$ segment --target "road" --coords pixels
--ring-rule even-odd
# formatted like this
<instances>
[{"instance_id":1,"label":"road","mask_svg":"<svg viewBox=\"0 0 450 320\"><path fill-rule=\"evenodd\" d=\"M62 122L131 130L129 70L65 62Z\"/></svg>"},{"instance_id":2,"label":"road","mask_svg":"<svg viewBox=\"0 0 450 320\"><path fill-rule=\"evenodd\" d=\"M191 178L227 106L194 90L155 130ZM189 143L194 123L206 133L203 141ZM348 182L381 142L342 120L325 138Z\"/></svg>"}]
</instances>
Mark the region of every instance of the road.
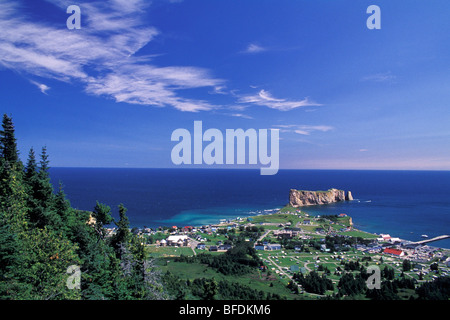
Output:
<instances>
[{"instance_id":1,"label":"road","mask_svg":"<svg viewBox=\"0 0 450 320\"><path fill-rule=\"evenodd\" d=\"M271 232L273 231L271 230L267 230L269 231L266 231L263 235L259 237L257 241L261 241Z\"/></svg>"},{"instance_id":2,"label":"road","mask_svg":"<svg viewBox=\"0 0 450 320\"><path fill-rule=\"evenodd\" d=\"M194 254L195 256L196 254L195 248L197 247L197 246L199 242L199 241L193 239L189 237L188 239L190 244L190 246Z\"/></svg>"}]
</instances>

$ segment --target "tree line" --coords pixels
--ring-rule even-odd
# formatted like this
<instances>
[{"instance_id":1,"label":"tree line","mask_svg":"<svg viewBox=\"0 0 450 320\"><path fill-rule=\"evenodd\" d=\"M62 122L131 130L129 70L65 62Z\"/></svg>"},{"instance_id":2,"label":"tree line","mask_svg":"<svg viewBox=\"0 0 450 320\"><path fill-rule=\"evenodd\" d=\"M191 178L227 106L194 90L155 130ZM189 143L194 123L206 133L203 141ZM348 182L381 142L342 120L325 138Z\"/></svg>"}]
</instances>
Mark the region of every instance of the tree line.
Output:
<instances>
[{"instance_id":1,"label":"tree line","mask_svg":"<svg viewBox=\"0 0 450 320\"><path fill-rule=\"evenodd\" d=\"M140 239L129 231L129 221L126 207L119 204L119 220L115 220L111 215L110 206L97 202L91 212L74 209L66 197L61 182L55 193L49 174L49 157L45 145L37 158L34 148L29 149L27 161L24 165L19 157L14 125L11 117L4 113L0 135L0 299L24 299L28 300L67 299L162 299L166 297L158 274L151 261L147 257ZM77 266L81 272L79 285L79 289L67 284L71 274L67 272L70 266ZM114 223L118 230L111 236L107 236L106 227Z\"/></svg>"},{"instance_id":2,"label":"tree line","mask_svg":"<svg viewBox=\"0 0 450 320\"><path fill-rule=\"evenodd\" d=\"M257 268L263 266L264 264L257 254L251 243L253 242L237 241L234 246L225 253L221 255L214 255L203 253L193 256L186 256L182 255L174 259L176 262L199 263L205 264L221 273L225 275L236 275L234 276L243 275L251 272Z\"/></svg>"},{"instance_id":3,"label":"tree line","mask_svg":"<svg viewBox=\"0 0 450 320\"><path fill-rule=\"evenodd\" d=\"M278 294L254 289L248 286L233 281L223 280L218 281L214 278L204 278L204 277L185 280L174 274L168 271L161 277L163 281L168 293L172 299L179 300L282 300L287 299Z\"/></svg>"}]
</instances>

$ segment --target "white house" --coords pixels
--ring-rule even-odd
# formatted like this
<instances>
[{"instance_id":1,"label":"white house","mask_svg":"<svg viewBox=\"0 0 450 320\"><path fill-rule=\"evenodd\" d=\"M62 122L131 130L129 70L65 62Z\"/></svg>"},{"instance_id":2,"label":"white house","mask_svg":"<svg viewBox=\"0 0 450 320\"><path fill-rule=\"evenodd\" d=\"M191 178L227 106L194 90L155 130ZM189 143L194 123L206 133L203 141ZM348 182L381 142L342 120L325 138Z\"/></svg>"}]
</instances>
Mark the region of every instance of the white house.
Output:
<instances>
[{"instance_id":1,"label":"white house","mask_svg":"<svg viewBox=\"0 0 450 320\"><path fill-rule=\"evenodd\" d=\"M169 246L188 246L188 236L186 235L171 235L166 239L168 247Z\"/></svg>"}]
</instances>

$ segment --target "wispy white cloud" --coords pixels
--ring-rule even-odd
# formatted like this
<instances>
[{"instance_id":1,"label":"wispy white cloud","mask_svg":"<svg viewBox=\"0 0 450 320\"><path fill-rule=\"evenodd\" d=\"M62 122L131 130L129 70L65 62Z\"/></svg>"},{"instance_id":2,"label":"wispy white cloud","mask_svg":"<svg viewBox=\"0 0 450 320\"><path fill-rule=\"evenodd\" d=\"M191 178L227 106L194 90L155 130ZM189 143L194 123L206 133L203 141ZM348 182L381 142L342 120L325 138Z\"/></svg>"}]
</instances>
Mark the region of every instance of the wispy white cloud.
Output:
<instances>
[{"instance_id":1,"label":"wispy white cloud","mask_svg":"<svg viewBox=\"0 0 450 320\"><path fill-rule=\"evenodd\" d=\"M245 114L239 113L231 113L233 114L229 114L234 117L238 117L248 119L252 119L254 118L250 116Z\"/></svg>"},{"instance_id":2,"label":"wispy white cloud","mask_svg":"<svg viewBox=\"0 0 450 320\"><path fill-rule=\"evenodd\" d=\"M389 72L375 74L366 76L361 79L363 81L384 82L388 82L392 81L396 79L396 76L394 75L389 71Z\"/></svg>"},{"instance_id":3,"label":"wispy white cloud","mask_svg":"<svg viewBox=\"0 0 450 320\"><path fill-rule=\"evenodd\" d=\"M45 84L36 82L37 81L30 80L30 82L36 86L43 94L47 94L47 91L50 90L50 89L51 88L46 85Z\"/></svg>"},{"instance_id":4,"label":"wispy white cloud","mask_svg":"<svg viewBox=\"0 0 450 320\"><path fill-rule=\"evenodd\" d=\"M246 95L239 98L239 103L256 104L254 105L264 106L282 111L288 111L297 108L311 106L320 106L320 104L311 101L307 98L300 100L293 100L281 99L273 97L268 91L264 90L260 90L257 94L251 95Z\"/></svg>"},{"instance_id":5,"label":"wispy white cloud","mask_svg":"<svg viewBox=\"0 0 450 320\"><path fill-rule=\"evenodd\" d=\"M259 45L254 43L250 43L242 52L243 53L259 53L267 50L267 49Z\"/></svg>"},{"instance_id":6,"label":"wispy white cloud","mask_svg":"<svg viewBox=\"0 0 450 320\"><path fill-rule=\"evenodd\" d=\"M139 55L138 52L158 35L159 31L145 23L142 14L149 2L142 0L112 0L108 2L98 0L81 4L82 18L82 28L78 30L69 30L64 27L59 27L25 18L16 1L1 1L0 6L0 65L30 75L70 82L78 81L84 84L86 92L95 95L103 95L124 103L159 106L157 107L171 106L183 111L193 111L210 110L217 107L205 101L185 98L180 95L180 90L207 87L220 88L224 80L213 78L208 70L193 66L177 66L159 67L152 62L152 57ZM72 1L62 0L46 0L65 10ZM44 94L49 87L38 86Z\"/></svg>"},{"instance_id":7,"label":"wispy white cloud","mask_svg":"<svg viewBox=\"0 0 450 320\"><path fill-rule=\"evenodd\" d=\"M309 135L314 132L316 131L323 132L327 132L335 129L334 128L334 127L326 125L296 125L291 124L287 125L275 125L275 127L281 128L280 131L283 132L291 132L302 135Z\"/></svg>"}]
</instances>

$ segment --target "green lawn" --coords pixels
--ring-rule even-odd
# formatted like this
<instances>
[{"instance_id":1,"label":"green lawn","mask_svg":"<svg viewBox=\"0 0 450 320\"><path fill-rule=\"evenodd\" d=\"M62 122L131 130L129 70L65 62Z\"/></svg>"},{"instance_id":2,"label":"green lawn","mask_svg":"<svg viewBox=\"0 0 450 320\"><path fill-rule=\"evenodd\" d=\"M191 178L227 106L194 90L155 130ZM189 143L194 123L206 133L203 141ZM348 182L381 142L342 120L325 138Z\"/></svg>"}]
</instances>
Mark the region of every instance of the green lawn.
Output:
<instances>
[{"instance_id":1,"label":"green lawn","mask_svg":"<svg viewBox=\"0 0 450 320\"><path fill-rule=\"evenodd\" d=\"M296 215L290 214L286 214L280 213L282 214L262 215L253 217L253 219L252 223L258 224L259 223L286 223L290 221L293 225L294 227L297 222L301 221L301 219Z\"/></svg>"},{"instance_id":2,"label":"green lawn","mask_svg":"<svg viewBox=\"0 0 450 320\"><path fill-rule=\"evenodd\" d=\"M240 276L224 275L207 266L207 265L196 263L174 262L172 257L165 259L159 259L158 263L163 273L169 271L183 279L188 279L192 280L196 278L213 278L217 281L224 280L231 282L235 282L252 288L253 289L280 295L290 299L298 298L298 296L293 294L286 288L286 284L280 281L275 273L268 276L266 272L262 273L256 270L248 274Z\"/></svg>"},{"instance_id":3,"label":"green lawn","mask_svg":"<svg viewBox=\"0 0 450 320\"><path fill-rule=\"evenodd\" d=\"M156 258L161 257L179 256L182 255L191 256L194 254L191 248L189 247L166 247L152 246L148 246L146 249L147 251L151 256Z\"/></svg>"}]
</instances>

